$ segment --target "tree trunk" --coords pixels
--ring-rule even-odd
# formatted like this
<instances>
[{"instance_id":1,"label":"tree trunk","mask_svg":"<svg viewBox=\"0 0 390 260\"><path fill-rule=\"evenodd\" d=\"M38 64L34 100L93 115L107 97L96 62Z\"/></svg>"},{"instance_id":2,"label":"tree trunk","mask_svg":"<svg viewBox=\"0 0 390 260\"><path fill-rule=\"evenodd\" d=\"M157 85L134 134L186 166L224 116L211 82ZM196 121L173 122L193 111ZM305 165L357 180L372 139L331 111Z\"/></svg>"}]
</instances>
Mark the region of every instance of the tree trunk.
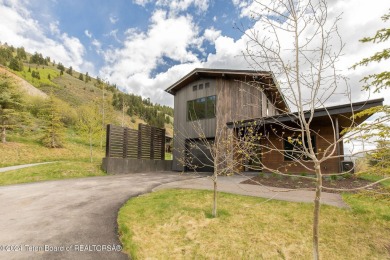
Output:
<instances>
[{"instance_id":1,"label":"tree trunk","mask_svg":"<svg viewBox=\"0 0 390 260\"><path fill-rule=\"evenodd\" d=\"M4 127L2 128L1 137L1 141L2 143L6 143L6 128Z\"/></svg>"},{"instance_id":2,"label":"tree trunk","mask_svg":"<svg viewBox=\"0 0 390 260\"><path fill-rule=\"evenodd\" d=\"M320 168L320 166L316 166L316 178L317 176L316 184L316 188L314 204L313 221L313 258L314 260L318 260L320 259L319 252L319 221L320 207L320 203L322 188L322 176Z\"/></svg>"},{"instance_id":3,"label":"tree trunk","mask_svg":"<svg viewBox=\"0 0 390 260\"><path fill-rule=\"evenodd\" d=\"M213 202L213 210L212 214L214 218L217 217L217 181L218 180L214 179L214 187Z\"/></svg>"}]
</instances>

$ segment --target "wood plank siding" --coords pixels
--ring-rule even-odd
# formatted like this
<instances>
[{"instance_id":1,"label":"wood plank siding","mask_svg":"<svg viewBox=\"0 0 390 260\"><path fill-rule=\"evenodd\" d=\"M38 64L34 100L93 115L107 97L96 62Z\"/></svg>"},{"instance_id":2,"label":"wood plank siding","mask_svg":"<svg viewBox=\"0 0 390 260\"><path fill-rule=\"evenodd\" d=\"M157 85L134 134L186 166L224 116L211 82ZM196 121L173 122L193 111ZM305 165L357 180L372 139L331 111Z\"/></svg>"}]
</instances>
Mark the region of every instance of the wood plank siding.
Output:
<instances>
[{"instance_id":1,"label":"wood plank siding","mask_svg":"<svg viewBox=\"0 0 390 260\"><path fill-rule=\"evenodd\" d=\"M189 121L187 117L187 103L188 101L204 97L216 95L216 84L215 79L209 78L205 78L190 83L175 94L174 101L174 136L173 147L174 145L173 154L173 170L179 171L183 171L184 167L180 162L180 158L183 154L185 147L185 140L191 138L198 138L200 134L195 131L194 126L195 121ZM209 119L203 119L198 121L206 136L211 138L215 136L215 129L216 121L214 117ZM194 92L193 88L194 86L198 86L203 83L203 89L198 89ZM209 84L209 88L205 88L205 83ZM217 105L218 103L218 97L217 99Z\"/></svg>"},{"instance_id":2,"label":"wood plank siding","mask_svg":"<svg viewBox=\"0 0 390 260\"><path fill-rule=\"evenodd\" d=\"M215 138L217 122L224 125L229 122L274 115L278 114L278 111L262 90L259 83L255 85L230 77L219 76L212 78L205 78L191 82L175 93L174 102L174 133L173 170L179 171L183 171L184 167L180 164L181 157L185 148L185 140L199 138L199 133L194 128L194 124L199 123L206 138ZM216 118L207 119L203 119L196 121L189 121L187 117L187 105L188 101L204 97L212 96L216 94ZM194 86L198 86L203 83L203 89L194 91ZM204 87L205 83L209 84L208 88Z\"/></svg>"},{"instance_id":3,"label":"wood plank siding","mask_svg":"<svg viewBox=\"0 0 390 260\"><path fill-rule=\"evenodd\" d=\"M278 113L275 107L266 96L260 84L249 83L233 79L216 78L217 98L217 118L221 119L226 124L227 122L238 121L255 118L259 118L267 115L272 116Z\"/></svg>"},{"instance_id":4,"label":"wood plank siding","mask_svg":"<svg viewBox=\"0 0 390 260\"><path fill-rule=\"evenodd\" d=\"M272 169L277 169L284 173L305 173L314 174L314 165L310 162L304 162L313 171L311 171L299 164L286 160L283 151L285 149L283 140L272 132L274 131L285 132L285 136L291 136L292 132L275 125L265 127L266 138L261 139L262 145L275 148L281 151L281 152L274 150L275 151L264 150L261 155L261 159L264 165ZM323 155L324 151L333 143L336 134L333 129L330 120L323 119L322 121L318 120L314 120L311 126L315 140L315 148L320 159ZM340 163L345 159L342 157L340 158L333 158L328 160L322 164L322 173L328 174L331 173L336 173L340 172ZM340 155L344 155L344 149L342 141L339 145L340 149ZM337 156L337 148L333 155ZM270 130L271 127L276 130ZM342 128L337 131L341 132Z\"/></svg>"}]
</instances>

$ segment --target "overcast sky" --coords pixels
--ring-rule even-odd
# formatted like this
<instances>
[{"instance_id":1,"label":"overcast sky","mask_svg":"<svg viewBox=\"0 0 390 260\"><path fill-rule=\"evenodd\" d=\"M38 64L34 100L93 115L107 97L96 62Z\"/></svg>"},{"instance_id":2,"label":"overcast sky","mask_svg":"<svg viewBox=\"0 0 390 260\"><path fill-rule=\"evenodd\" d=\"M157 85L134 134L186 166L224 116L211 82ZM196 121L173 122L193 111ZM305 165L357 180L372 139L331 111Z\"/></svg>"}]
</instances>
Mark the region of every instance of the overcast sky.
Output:
<instances>
[{"instance_id":1,"label":"overcast sky","mask_svg":"<svg viewBox=\"0 0 390 260\"><path fill-rule=\"evenodd\" d=\"M246 37L235 27L236 23L249 29L257 27L256 22L250 19L251 12L257 6L251 1L223 0L114 0L110 1L100 0L42 0L38 1L20 0L0 0L0 40L16 47L23 46L31 53L37 51L79 71L97 76L116 84L124 91L150 97L153 102L169 105L173 105L173 97L163 92L166 88L196 67L235 69L249 69L248 65L241 57L241 52L245 50ZM380 18L390 7L390 0L333 0L328 2L330 20L342 13L339 29L346 46L340 65L343 74L348 76L355 93L355 101L367 98L367 93L361 92L359 80L366 74L380 71L385 68L389 69L389 63L375 64L354 71L348 68L361 59L385 47L382 45L361 44L358 40L366 36L374 34L376 30L387 26ZM384 91L371 97L385 97L385 103L390 104L390 91Z\"/></svg>"}]
</instances>

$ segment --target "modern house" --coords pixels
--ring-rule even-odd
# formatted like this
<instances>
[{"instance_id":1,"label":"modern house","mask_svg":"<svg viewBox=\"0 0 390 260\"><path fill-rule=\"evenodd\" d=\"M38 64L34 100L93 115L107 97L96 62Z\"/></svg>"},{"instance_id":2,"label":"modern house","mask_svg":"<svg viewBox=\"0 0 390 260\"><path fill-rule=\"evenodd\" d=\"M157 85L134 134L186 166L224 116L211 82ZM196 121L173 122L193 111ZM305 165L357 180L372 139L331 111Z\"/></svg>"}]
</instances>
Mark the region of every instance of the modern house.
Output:
<instances>
[{"instance_id":1,"label":"modern house","mask_svg":"<svg viewBox=\"0 0 390 260\"><path fill-rule=\"evenodd\" d=\"M266 151L259 151L262 164L270 167L277 168L284 172L295 173L308 172L304 166L291 163L292 150L291 143L283 141L277 133L288 132L296 125L295 118L276 83L272 73L247 70L198 69L194 70L165 90L174 96L174 133L173 156L173 170L178 171L188 170L182 163L188 141L200 143L195 148L199 150L191 153L196 156L199 163L199 171L212 171L212 167L204 167L204 165L210 165L207 147L201 144L202 137L212 141L216 137L217 124L223 123L228 126L235 135L239 135L240 130L246 127L256 125L256 130L268 138L263 138L258 142L270 142L274 148L285 151L285 153ZM350 126L352 113L383 104L383 99L378 99L365 102L323 108L314 110L314 116L311 126L314 134L312 143L320 154L334 138L339 136L343 129ZM329 160L322 170L326 173L337 172L341 171L342 156L344 151L342 142L337 144L336 154L340 157ZM202 129L201 137L199 131L194 130L194 120ZM354 123L359 124L367 118L360 118ZM235 160L244 160L240 156L236 155ZM241 171L249 170L242 166Z\"/></svg>"}]
</instances>

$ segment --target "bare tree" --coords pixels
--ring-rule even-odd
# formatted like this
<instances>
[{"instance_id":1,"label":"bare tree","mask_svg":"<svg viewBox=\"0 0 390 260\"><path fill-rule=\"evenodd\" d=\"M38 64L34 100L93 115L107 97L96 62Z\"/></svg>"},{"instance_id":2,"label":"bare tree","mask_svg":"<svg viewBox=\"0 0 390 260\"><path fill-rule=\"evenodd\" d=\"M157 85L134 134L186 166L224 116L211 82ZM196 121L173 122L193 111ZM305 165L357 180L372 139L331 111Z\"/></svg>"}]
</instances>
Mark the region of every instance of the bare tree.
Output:
<instances>
[{"instance_id":1,"label":"bare tree","mask_svg":"<svg viewBox=\"0 0 390 260\"><path fill-rule=\"evenodd\" d=\"M196 115L193 115L194 121L192 121L192 129L198 137L194 139L188 139L189 133L179 132L178 134L185 138L176 138L176 140L183 142L180 146L185 148L179 152L178 161L188 170L193 171L196 173L204 172L206 168L212 169L212 175L209 177L213 184L213 201L212 216L217 218L217 210L218 176L225 175L233 175L238 169L240 162L234 159L235 147L237 143L233 131L227 127L225 122L218 116L216 120L216 126L215 137L210 138L206 135L204 127L201 122L202 121L196 119Z\"/></svg>"},{"instance_id":2,"label":"bare tree","mask_svg":"<svg viewBox=\"0 0 390 260\"><path fill-rule=\"evenodd\" d=\"M282 115L255 120L236 122L240 139L238 151L247 160L241 160L244 165L260 170L288 176L292 176L286 172L296 169L301 169L306 172L312 173L313 177L309 176L293 175L298 177L311 178L315 181L315 192L313 218L313 259L320 259L319 242L319 233L320 203L322 190L333 190L329 187L323 187L323 177L338 174L339 169L330 169L326 166L331 162L339 162L333 165L339 165L343 157L342 149L344 141L355 139L366 130L369 126L358 129L354 128L361 123L362 119L354 116L356 112L366 108L368 103L352 103L351 92L346 78L342 76L337 66L337 62L342 54L344 44L338 31L337 24L340 17L329 20L326 0L301 1L283 0L271 1L267 5L255 0L259 8L251 14L257 20L254 29L246 30L242 29L248 39L247 48L243 54L253 69L260 71L271 71L275 76L286 101L293 112L287 111L280 111ZM336 98L348 101L348 113L335 115L328 107ZM284 158L285 163L280 164L272 163L269 157L275 157ZM276 88L272 85L263 85L261 89ZM262 156L255 156L260 151ZM324 132L325 126L328 130Z\"/></svg>"}]
</instances>

